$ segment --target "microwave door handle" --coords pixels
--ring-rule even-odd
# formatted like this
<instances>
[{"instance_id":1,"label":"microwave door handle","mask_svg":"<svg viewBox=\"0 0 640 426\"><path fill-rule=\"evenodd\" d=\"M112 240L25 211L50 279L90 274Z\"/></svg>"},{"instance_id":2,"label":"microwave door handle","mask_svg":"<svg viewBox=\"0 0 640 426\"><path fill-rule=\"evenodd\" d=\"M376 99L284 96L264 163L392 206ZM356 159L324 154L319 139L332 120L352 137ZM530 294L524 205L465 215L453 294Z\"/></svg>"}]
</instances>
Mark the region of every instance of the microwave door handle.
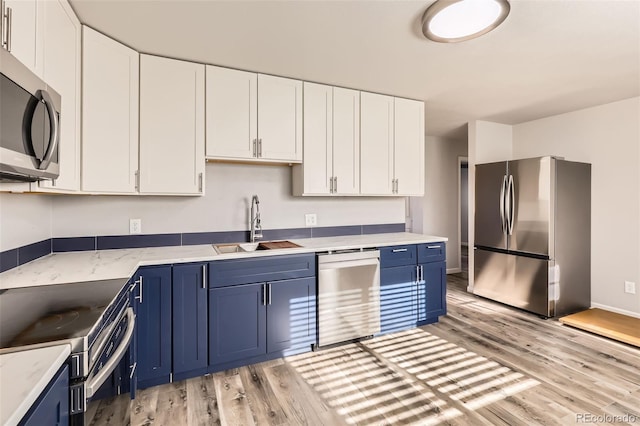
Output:
<instances>
[{"instance_id":1,"label":"microwave door handle","mask_svg":"<svg viewBox=\"0 0 640 426\"><path fill-rule=\"evenodd\" d=\"M132 308L127 308L126 313L128 320L127 331L120 344L114 353L109 359L103 368L94 376L89 378L86 384L85 391L85 398L88 400L93 396L116 368L129 347L133 335L135 323L135 315Z\"/></svg>"},{"instance_id":2,"label":"microwave door handle","mask_svg":"<svg viewBox=\"0 0 640 426\"><path fill-rule=\"evenodd\" d=\"M46 90L40 90L39 93L42 100L45 104L49 118L50 134L47 149L38 168L39 170L43 170L47 169L52 159L53 154L59 142L59 123L57 114L52 100L49 94Z\"/></svg>"}]
</instances>

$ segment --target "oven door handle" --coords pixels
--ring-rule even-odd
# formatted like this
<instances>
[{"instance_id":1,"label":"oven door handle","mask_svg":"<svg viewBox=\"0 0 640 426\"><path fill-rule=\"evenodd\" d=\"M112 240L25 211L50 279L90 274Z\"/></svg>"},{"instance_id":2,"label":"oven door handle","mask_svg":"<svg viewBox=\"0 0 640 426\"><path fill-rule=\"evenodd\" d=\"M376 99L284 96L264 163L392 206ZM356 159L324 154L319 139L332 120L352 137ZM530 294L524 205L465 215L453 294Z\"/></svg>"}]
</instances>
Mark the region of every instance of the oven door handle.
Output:
<instances>
[{"instance_id":1,"label":"oven door handle","mask_svg":"<svg viewBox=\"0 0 640 426\"><path fill-rule=\"evenodd\" d=\"M128 348L132 339L135 323L135 315L132 308L130 307L125 311L128 318L127 331L120 344L114 353L109 359L103 368L94 376L88 378L85 388L85 399L90 399L112 373L118 365Z\"/></svg>"}]
</instances>

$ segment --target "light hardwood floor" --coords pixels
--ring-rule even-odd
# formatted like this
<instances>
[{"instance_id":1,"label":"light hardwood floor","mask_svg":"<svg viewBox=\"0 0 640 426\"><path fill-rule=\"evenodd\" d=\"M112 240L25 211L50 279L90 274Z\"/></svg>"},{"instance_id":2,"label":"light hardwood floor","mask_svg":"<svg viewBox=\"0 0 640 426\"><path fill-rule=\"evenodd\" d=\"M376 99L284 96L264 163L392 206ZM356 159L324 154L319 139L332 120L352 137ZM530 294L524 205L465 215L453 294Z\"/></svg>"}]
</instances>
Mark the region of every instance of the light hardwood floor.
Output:
<instances>
[{"instance_id":1,"label":"light hardwood floor","mask_svg":"<svg viewBox=\"0 0 640 426\"><path fill-rule=\"evenodd\" d=\"M93 425L174 425L397 425L401 424L514 425L595 423L640 424L640 349L564 326L554 320L546 320L466 293L467 281L451 274L448 278L448 314L438 323L353 344L254 365L139 391L136 401L129 402L127 394L92 405Z\"/></svg>"}]
</instances>

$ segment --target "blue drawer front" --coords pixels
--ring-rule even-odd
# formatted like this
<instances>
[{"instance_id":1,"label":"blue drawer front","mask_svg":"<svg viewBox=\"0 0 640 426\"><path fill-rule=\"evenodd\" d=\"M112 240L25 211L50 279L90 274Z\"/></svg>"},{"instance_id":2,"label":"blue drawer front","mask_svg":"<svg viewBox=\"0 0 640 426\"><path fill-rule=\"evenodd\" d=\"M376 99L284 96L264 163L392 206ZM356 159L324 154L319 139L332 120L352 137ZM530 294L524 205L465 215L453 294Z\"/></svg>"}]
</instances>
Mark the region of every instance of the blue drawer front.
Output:
<instances>
[{"instance_id":1,"label":"blue drawer front","mask_svg":"<svg viewBox=\"0 0 640 426\"><path fill-rule=\"evenodd\" d=\"M257 258L237 259L216 261L210 262L209 288L222 287L232 285L245 284L315 276L316 272L316 262L315 253L307 254L276 256L270 256Z\"/></svg>"},{"instance_id":2,"label":"blue drawer front","mask_svg":"<svg viewBox=\"0 0 640 426\"><path fill-rule=\"evenodd\" d=\"M402 245L400 246L383 247L379 249L381 262L381 268L409 265L417 265L416 249L416 245Z\"/></svg>"},{"instance_id":3,"label":"blue drawer front","mask_svg":"<svg viewBox=\"0 0 640 426\"><path fill-rule=\"evenodd\" d=\"M446 257L446 246L445 242L439 242L435 243L419 244L418 247L418 263L424 263L444 261Z\"/></svg>"}]
</instances>

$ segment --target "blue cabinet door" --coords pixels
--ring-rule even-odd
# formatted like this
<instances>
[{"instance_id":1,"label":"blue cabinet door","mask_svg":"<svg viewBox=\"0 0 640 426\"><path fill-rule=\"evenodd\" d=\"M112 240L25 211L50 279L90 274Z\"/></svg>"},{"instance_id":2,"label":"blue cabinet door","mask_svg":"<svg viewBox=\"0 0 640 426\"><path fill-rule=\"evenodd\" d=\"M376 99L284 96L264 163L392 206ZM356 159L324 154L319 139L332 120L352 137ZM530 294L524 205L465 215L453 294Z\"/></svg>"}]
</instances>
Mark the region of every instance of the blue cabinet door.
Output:
<instances>
[{"instance_id":1,"label":"blue cabinet door","mask_svg":"<svg viewBox=\"0 0 640 426\"><path fill-rule=\"evenodd\" d=\"M446 314L446 262L433 262L420 265L422 268L423 281L419 283L418 318L421 321L432 319L437 319L437 317Z\"/></svg>"},{"instance_id":2,"label":"blue cabinet door","mask_svg":"<svg viewBox=\"0 0 640 426\"><path fill-rule=\"evenodd\" d=\"M266 285L263 283L216 288L209 290L209 362L211 366L228 362L240 360L260 355L266 353Z\"/></svg>"},{"instance_id":3,"label":"blue cabinet door","mask_svg":"<svg viewBox=\"0 0 640 426\"><path fill-rule=\"evenodd\" d=\"M303 278L267 283L267 353L280 352L285 356L310 350L311 346L316 341L316 300L315 277Z\"/></svg>"},{"instance_id":4,"label":"blue cabinet door","mask_svg":"<svg viewBox=\"0 0 640 426\"><path fill-rule=\"evenodd\" d=\"M131 400L135 399L138 384L137 377L138 377L137 372L138 367L137 364L137 352L138 330L138 304L136 303L139 292L139 286L137 282L130 282L130 304L136 316L136 322L134 326L134 331L129 348L125 356L125 357L129 362L127 373L129 378L127 390L130 392L130 398Z\"/></svg>"},{"instance_id":5,"label":"blue cabinet door","mask_svg":"<svg viewBox=\"0 0 640 426\"><path fill-rule=\"evenodd\" d=\"M142 388L170 382L171 369L171 266L161 266L159 267L147 267L140 269L138 276L139 285L137 303L137 323L138 387Z\"/></svg>"},{"instance_id":6,"label":"blue cabinet door","mask_svg":"<svg viewBox=\"0 0 640 426\"><path fill-rule=\"evenodd\" d=\"M43 425L60 426L69 424L69 367L65 364L48 385L35 403L20 422L20 426L38 426Z\"/></svg>"},{"instance_id":7,"label":"blue cabinet door","mask_svg":"<svg viewBox=\"0 0 640 426\"><path fill-rule=\"evenodd\" d=\"M208 334L207 330L208 322L208 292L206 280L206 272L207 264L184 264L174 266L172 276L172 312L173 318L172 329L173 345L172 357L174 380L181 380L191 377L206 374L208 363L207 353L208 349Z\"/></svg>"},{"instance_id":8,"label":"blue cabinet door","mask_svg":"<svg viewBox=\"0 0 640 426\"><path fill-rule=\"evenodd\" d=\"M417 270L416 265L407 265L405 266L382 268L380 271L380 307L381 333L386 333L408 329L416 326L417 318L417 287L416 280Z\"/></svg>"}]
</instances>

